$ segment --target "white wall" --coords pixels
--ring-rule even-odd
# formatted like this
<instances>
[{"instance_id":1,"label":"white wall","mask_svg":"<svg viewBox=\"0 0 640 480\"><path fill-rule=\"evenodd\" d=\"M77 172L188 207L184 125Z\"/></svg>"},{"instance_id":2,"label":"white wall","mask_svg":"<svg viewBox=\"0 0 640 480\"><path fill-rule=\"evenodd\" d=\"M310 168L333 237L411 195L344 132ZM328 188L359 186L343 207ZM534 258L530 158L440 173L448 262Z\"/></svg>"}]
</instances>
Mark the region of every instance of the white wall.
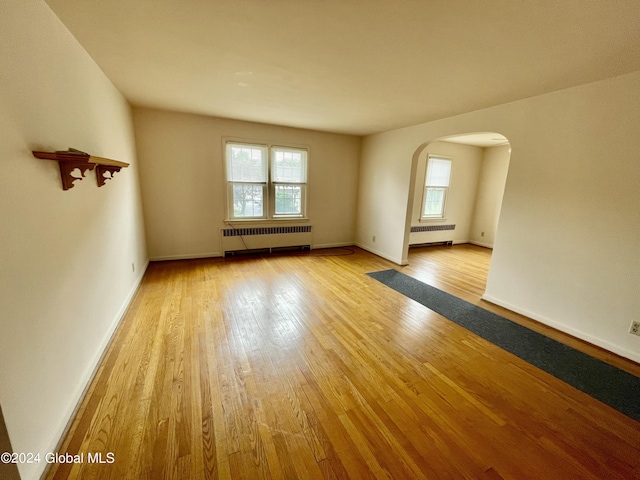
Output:
<instances>
[{"instance_id":1,"label":"white wall","mask_svg":"<svg viewBox=\"0 0 640 480\"><path fill-rule=\"evenodd\" d=\"M134 114L137 148L141 169L141 183L149 254L152 259L163 259L217 256L222 254L220 230L227 227L224 222L226 211L225 202L226 186L223 175L223 137L280 144L307 146L309 153L308 180L308 216L313 229L313 248L354 244L355 235L356 201L360 147L361 141L359 137L187 114L142 108L135 108Z\"/></svg>"},{"instance_id":2,"label":"white wall","mask_svg":"<svg viewBox=\"0 0 640 480\"><path fill-rule=\"evenodd\" d=\"M501 133L510 140L512 152L486 295L488 299L632 359L640 362L640 337L628 334L629 322L640 319L640 137L640 71L626 75L437 121L366 137L362 147L357 240L359 244L388 258L405 261L409 237L410 210L415 192L411 174L415 175L420 150L429 142L445 136L488 131ZM376 244L371 241L372 235L377 235Z\"/></svg>"},{"instance_id":3,"label":"white wall","mask_svg":"<svg viewBox=\"0 0 640 480\"><path fill-rule=\"evenodd\" d=\"M483 155L483 148L472 146L440 141L436 141L428 145L426 149L420 154L415 179L415 192L412 210L411 225L416 226L445 225L454 224L456 229L452 230L421 232L414 232L410 234L409 244L417 244L433 242L452 241L457 244L469 242L477 189ZM445 219L420 221L426 172L427 158L429 154L441 155L452 159L452 167L449 192L447 196L446 204Z\"/></svg>"},{"instance_id":4,"label":"white wall","mask_svg":"<svg viewBox=\"0 0 640 480\"><path fill-rule=\"evenodd\" d=\"M478 182L478 186L469 241L475 244L490 248L494 246L495 240L509 165L511 147L507 145L483 148L484 150Z\"/></svg>"},{"instance_id":5,"label":"white wall","mask_svg":"<svg viewBox=\"0 0 640 480\"><path fill-rule=\"evenodd\" d=\"M53 451L145 269L146 255L131 116L128 104L42 0L4 0L0 17L0 138L0 160L4 171L0 178L0 300L0 401L15 452L45 452ZM30 150L63 150L71 146L97 155L132 163L99 189L93 172L67 192L62 190L57 162L34 159ZM47 464L19 465L23 480L37 478Z\"/></svg>"},{"instance_id":6,"label":"white wall","mask_svg":"<svg viewBox=\"0 0 640 480\"><path fill-rule=\"evenodd\" d=\"M442 141L436 141L429 144L419 155L415 179L415 192L411 216L411 226L447 224L456 224L455 230L420 232L411 232L409 240L410 245L433 242L451 241L455 244L469 242L489 248L493 248L501 207L510 158L510 145L485 148ZM453 159L451 182L447 199L446 218L441 220L420 221L427 161L428 154L442 155Z\"/></svg>"},{"instance_id":7,"label":"white wall","mask_svg":"<svg viewBox=\"0 0 640 480\"><path fill-rule=\"evenodd\" d=\"M411 210L406 207L413 204L415 187L409 188L410 179L416 178L417 162L405 161L412 158L415 149L411 137L411 132L400 130L364 137L360 162L357 214L356 244L361 247L382 257L399 264L407 264L407 254L403 250L411 226Z\"/></svg>"}]
</instances>

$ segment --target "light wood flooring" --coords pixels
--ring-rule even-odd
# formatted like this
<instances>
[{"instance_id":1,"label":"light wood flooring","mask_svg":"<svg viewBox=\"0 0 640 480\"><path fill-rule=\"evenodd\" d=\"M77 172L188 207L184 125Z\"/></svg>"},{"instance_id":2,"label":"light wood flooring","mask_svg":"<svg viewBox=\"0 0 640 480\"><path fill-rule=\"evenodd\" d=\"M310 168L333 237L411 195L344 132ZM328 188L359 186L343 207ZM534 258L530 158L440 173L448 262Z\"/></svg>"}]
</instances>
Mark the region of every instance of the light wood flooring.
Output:
<instances>
[{"instance_id":1,"label":"light wood flooring","mask_svg":"<svg viewBox=\"0 0 640 480\"><path fill-rule=\"evenodd\" d=\"M60 465L51 469L47 478L62 479L353 479L640 479L640 424L497 347L366 276L366 272L396 268L423 281L520 322L640 376L640 366L480 300L490 261L490 250L468 245L411 249L408 267L400 267L354 247L352 255L343 249L313 252L309 255L281 255L151 263L61 448L63 453L113 452L113 464Z\"/></svg>"}]
</instances>

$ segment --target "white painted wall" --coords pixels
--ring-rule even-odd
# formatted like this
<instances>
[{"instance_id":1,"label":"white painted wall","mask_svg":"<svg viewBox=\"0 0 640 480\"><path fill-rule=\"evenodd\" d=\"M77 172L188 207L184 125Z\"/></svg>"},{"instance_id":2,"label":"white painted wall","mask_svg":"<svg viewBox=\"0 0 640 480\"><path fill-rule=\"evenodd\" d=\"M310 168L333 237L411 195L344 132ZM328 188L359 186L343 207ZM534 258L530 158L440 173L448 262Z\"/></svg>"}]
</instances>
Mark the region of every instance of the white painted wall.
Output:
<instances>
[{"instance_id":1,"label":"white painted wall","mask_svg":"<svg viewBox=\"0 0 640 480\"><path fill-rule=\"evenodd\" d=\"M360 245L388 258L406 261L411 209L415 192L414 177L420 150L430 141L449 135L488 131L501 133L510 140L512 152L486 295L488 299L632 359L640 362L640 337L628 334L629 322L640 319L640 130L640 71L630 74L437 121L365 137L362 148L357 239ZM371 243L372 234L377 236L376 243Z\"/></svg>"},{"instance_id":2,"label":"white painted wall","mask_svg":"<svg viewBox=\"0 0 640 480\"><path fill-rule=\"evenodd\" d=\"M0 159L4 171L0 178L0 303L0 400L14 451L47 453L53 451L146 267L146 254L131 115L129 105L42 0L4 0L0 17L0 138ZM57 162L34 159L30 150L61 150L72 147L132 164L99 189L92 171L72 189L63 192ZM19 465L23 480L38 478L46 463Z\"/></svg>"},{"instance_id":3,"label":"white painted wall","mask_svg":"<svg viewBox=\"0 0 640 480\"><path fill-rule=\"evenodd\" d=\"M137 148L141 169L141 181L149 254L152 259L164 259L218 256L222 254L220 230L229 226L224 223L226 212L225 202L226 184L223 175L223 137L287 145L307 146L309 152L308 179L308 224L313 225L313 248L353 245L355 237L356 198L361 137L334 134L255 123L142 108L135 108L134 114Z\"/></svg>"},{"instance_id":4,"label":"white painted wall","mask_svg":"<svg viewBox=\"0 0 640 480\"><path fill-rule=\"evenodd\" d=\"M409 244L417 244L433 242L452 241L457 244L469 242L477 192L478 181L483 157L483 148L472 146L440 141L436 141L428 145L426 149L420 154L415 179L415 191L411 222L412 226L423 226L451 224L456 225L455 230L445 231L415 232L410 234ZM447 196L445 218L436 220L420 221L426 172L427 158L429 154L440 155L450 158L452 162L452 167L449 192Z\"/></svg>"},{"instance_id":5,"label":"white painted wall","mask_svg":"<svg viewBox=\"0 0 640 480\"><path fill-rule=\"evenodd\" d=\"M478 182L478 186L474 209L472 225L469 237L470 242L484 247L493 248L498 225L509 165L511 147L507 145L483 148L484 150Z\"/></svg>"},{"instance_id":6,"label":"white painted wall","mask_svg":"<svg viewBox=\"0 0 640 480\"><path fill-rule=\"evenodd\" d=\"M413 205L415 188L407 188L411 178L415 178L418 162L405 161L412 158L415 148L412 142L411 132L400 130L365 137L362 144L362 152L360 160L356 240L358 246L398 264L407 264L407 253L403 249L410 230L412 212L406 205Z\"/></svg>"}]
</instances>

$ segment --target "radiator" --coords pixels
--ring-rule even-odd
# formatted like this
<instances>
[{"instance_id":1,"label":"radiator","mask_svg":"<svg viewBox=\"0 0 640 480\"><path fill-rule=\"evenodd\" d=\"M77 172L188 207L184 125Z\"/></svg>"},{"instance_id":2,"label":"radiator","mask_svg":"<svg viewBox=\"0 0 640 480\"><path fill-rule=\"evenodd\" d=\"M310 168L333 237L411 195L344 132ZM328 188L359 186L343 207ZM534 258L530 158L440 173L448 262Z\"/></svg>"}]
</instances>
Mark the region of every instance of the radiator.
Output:
<instances>
[{"instance_id":1,"label":"radiator","mask_svg":"<svg viewBox=\"0 0 640 480\"><path fill-rule=\"evenodd\" d=\"M270 251L293 247L310 248L312 241L312 226L278 226L276 227L253 227L249 228L241 227L226 228L221 230L223 256L233 253L251 251Z\"/></svg>"},{"instance_id":2,"label":"radiator","mask_svg":"<svg viewBox=\"0 0 640 480\"><path fill-rule=\"evenodd\" d=\"M450 225L439 225L417 226L411 226L411 233L434 231L455 230L455 224Z\"/></svg>"},{"instance_id":3,"label":"radiator","mask_svg":"<svg viewBox=\"0 0 640 480\"><path fill-rule=\"evenodd\" d=\"M441 224L437 224L435 225L431 225L411 226L410 247L418 247L430 245L453 245L453 235L451 231L455 230L456 224L450 224L445 225Z\"/></svg>"}]
</instances>

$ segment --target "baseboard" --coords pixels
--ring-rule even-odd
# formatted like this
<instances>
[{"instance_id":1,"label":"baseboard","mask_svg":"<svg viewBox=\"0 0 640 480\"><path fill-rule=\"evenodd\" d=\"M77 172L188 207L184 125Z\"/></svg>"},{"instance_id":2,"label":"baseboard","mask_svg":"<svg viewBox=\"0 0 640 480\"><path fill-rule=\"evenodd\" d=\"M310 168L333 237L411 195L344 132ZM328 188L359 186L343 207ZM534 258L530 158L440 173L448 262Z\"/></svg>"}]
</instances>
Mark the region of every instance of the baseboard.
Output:
<instances>
[{"instance_id":1,"label":"baseboard","mask_svg":"<svg viewBox=\"0 0 640 480\"><path fill-rule=\"evenodd\" d=\"M223 257L223 252L210 252L208 253L176 255L160 256L150 257L149 261L165 261L178 260L199 259L210 258ZM352 242L337 242L339 243L317 244L311 246L311 249L335 248L344 247L348 247L356 245Z\"/></svg>"},{"instance_id":2,"label":"baseboard","mask_svg":"<svg viewBox=\"0 0 640 480\"><path fill-rule=\"evenodd\" d=\"M199 259L219 257L223 256L223 252L210 252L208 253L187 254L179 255L174 255L160 256L150 257L148 261L165 261L176 260Z\"/></svg>"},{"instance_id":3,"label":"baseboard","mask_svg":"<svg viewBox=\"0 0 640 480\"><path fill-rule=\"evenodd\" d=\"M317 249L336 248L347 247L351 247L355 245L353 242L342 242L338 243L318 244L311 245L311 250Z\"/></svg>"},{"instance_id":4,"label":"baseboard","mask_svg":"<svg viewBox=\"0 0 640 480\"><path fill-rule=\"evenodd\" d=\"M357 243L354 245L373 254L385 259L402 266L408 265L408 261L389 256L370 247L359 243Z\"/></svg>"},{"instance_id":5,"label":"baseboard","mask_svg":"<svg viewBox=\"0 0 640 480\"><path fill-rule=\"evenodd\" d=\"M468 243L472 244L486 248L492 249L494 248L493 244L491 244L475 241L471 241L471 239Z\"/></svg>"},{"instance_id":6,"label":"baseboard","mask_svg":"<svg viewBox=\"0 0 640 480\"><path fill-rule=\"evenodd\" d=\"M409 248L416 247L428 246L432 245L434 246L443 245L449 242L453 245L473 244L487 248L493 249L493 245L485 244L478 242L462 239L464 240L446 240L430 242L422 243L417 243L409 244Z\"/></svg>"},{"instance_id":7,"label":"baseboard","mask_svg":"<svg viewBox=\"0 0 640 480\"><path fill-rule=\"evenodd\" d=\"M525 316L567 334L618 355L638 363L640 363L640 354L636 352L622 348L619 346L595 337L587 333L574 329L563 324L530 311L518 307L495 297L485 294L482 299L489 302L507 309L514 312Z\"/></svg>"},{"instance_id":8,"label":"baseboard","mask_svg":"<svg viewBox=\"0 0 640 480\"><path fill-rule=\"evenodd\" d=\"M74 400L69 408L62 417L63 421L56 430L57 434L53 436L58 439L49 446L48 452L58 452L62 445L69 431L87 393L94 379L113 339L116 332L128 309L135 295L139 288L149 263L148 259L140 270L132 287L107 331L86 373L79 383L79 387L73 396ZM52 464L43 463L43 470L40 476L41 480L45 478Z\"/></svg>"},{"instance_id":9,"label":"baseboard","mask_svg":"<svg viewBox=\"0 0 640 480\"><path fill-rule=\"evenodd\" d=\"M158 256L150 257L149 260L153 262L158 261L185 260L192 259L201 259L210 258L223 257L223 252L209 252L206 253L174 255ZM311 245L311 249L335 248L355 246L354 242L336 242L338 243L317 244Z\"/></svg>"}]
</instances>

